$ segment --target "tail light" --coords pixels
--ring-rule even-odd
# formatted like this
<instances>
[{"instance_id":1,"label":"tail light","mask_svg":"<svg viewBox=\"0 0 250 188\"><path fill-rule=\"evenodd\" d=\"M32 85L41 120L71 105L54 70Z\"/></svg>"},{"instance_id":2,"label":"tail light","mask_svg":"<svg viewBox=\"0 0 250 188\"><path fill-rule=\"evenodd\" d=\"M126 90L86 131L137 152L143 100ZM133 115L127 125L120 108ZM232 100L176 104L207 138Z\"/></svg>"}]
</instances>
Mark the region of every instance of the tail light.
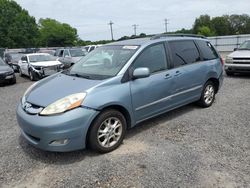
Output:
<instances>
[{"instance_id":1,"label":"tail light","mask_svg":"<svg viewBox=\"0 0 250 188\"><path fill-rule=\"evenodd\" d=\"M224 61L222 57L220 57L220 61L223 67L224 64Z\"/></svg>"}]
</instances>

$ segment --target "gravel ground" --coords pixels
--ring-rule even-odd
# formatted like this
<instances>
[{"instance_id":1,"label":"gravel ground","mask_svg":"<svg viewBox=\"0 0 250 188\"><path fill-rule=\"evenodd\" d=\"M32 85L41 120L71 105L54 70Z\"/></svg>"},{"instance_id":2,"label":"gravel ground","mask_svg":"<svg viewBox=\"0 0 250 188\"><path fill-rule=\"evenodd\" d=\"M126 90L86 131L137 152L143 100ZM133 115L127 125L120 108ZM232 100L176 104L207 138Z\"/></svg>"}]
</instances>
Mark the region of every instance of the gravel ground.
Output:
<instances>
[{"instance_id":1,"label":"gravel ground","mask_svg":"<svg viewBox=\"0 0 250 188\"><path fill-rule=\"evenodd\" d=\"M250 76L237 76L233 77L225 77L223 88L217 96L215 103L211 108L202 109L192 104L162 115L158 117L145 122L130 130L121 146L113 152L101 155L87 150L67 153L60 153L44 152L29 145L20 135L15 116L15 108L23 93L32 84L27 79L18 77L18 84L10 86L0 87L0 187L126 187L249 187L250 181Z\"/></svg>"}]
</instances>

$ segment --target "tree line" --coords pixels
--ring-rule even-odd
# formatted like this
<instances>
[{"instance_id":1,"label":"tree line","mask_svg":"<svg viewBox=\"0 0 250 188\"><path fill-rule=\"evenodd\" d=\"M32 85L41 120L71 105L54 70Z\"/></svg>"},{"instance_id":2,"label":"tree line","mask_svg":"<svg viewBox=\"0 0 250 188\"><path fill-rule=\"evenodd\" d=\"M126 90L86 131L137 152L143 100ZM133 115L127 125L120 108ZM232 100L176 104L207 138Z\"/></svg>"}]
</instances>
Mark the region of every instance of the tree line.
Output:
<instances>
[{"instance_id":1,"label":"tree line","mask_svg":"<svg viewBox=\"0 0 250 188\"><path fill-rule=\"evenodd\" d=\"M40 19L36 24L36 19L32 16L24 9L13 0L0 0L0 48L18 48L41 47L51 47L78 46L83 46L91 44L105 44L113 41L110 40L103 40L94 42L90 41L85 41L79 38L76 29L65 23L61 23L56 20L48 18ZM225 15L213 18L208 15L202 15L195 19L192 29L182 29L171 33L179 33L198 34L206 36L220 36L225 35L246 34L250 33L250 16L246 14L241 15ZM147 37L146 33L141 33L140 35L124 36L117 40L123 40Z\"/></svg>"}]
</instances>

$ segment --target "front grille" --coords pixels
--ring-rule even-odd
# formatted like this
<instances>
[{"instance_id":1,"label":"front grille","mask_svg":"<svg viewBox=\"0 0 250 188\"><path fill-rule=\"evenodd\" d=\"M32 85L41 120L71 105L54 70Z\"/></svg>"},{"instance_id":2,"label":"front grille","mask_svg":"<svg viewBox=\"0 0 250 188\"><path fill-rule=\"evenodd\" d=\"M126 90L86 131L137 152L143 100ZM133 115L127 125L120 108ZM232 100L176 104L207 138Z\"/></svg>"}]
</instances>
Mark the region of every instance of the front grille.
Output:
<instances>
[{"instance_id":1,"label":"front grille","mask_svg":"<svg viewBox=\"0 0 250 188\"><path fill-rule=\"evenodd\" d=\"M250 60L249 62L245 61L235 61L232 63L237 64L250 64Z\"/></svg>"},{"instance_id":2,"label":"front grille","mask_svg":"<svg viewBox=\"0 0 250 188\"><path fill-rule=\"evenodd\" d=\"M233 58L233 60L246 60L250 61L250 58Z\"/></svg>"}]
</instances>

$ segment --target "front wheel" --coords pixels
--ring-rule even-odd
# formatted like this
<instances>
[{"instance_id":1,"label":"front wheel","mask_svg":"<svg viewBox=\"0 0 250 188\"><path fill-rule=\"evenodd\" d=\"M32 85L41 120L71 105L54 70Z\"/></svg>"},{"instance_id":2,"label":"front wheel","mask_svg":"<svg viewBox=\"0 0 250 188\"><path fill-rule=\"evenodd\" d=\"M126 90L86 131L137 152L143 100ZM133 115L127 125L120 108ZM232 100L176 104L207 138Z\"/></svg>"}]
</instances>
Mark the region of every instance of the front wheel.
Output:
<instances>
[{"instance_id":1,"label":"front wheel","mask_svg":"<svg viewBox=\"0 0 250 188\"><path fill-rule=\"evenodd\" d=\"M37 81L37 78L36 73L31 70L29 72L29 77L31 81Z\"/></svg>"},{"instance_id":2,"label":"front wheel","mask_svg":"<svg viewBox=\"0 0 250 188\"><path fill-rule=\"evenodd\" d=\"M215 87L213 83L214 82L208 81L205 85L203 89L201 97L199 101L198 100L198 104L202 107L206 108L211 106L213 103L215 99Z\"/></svg>"},{"instance_id":3,"label":"front wheel","mask_svg":"<svg viewBox=\"0 0 250 188\"><path fill-rule=\"evenodd\" d=\"M90 129L89 135L88 138L88 142L91 148L96 151L101 153L105 153L110 152L116 149L122 142L124 138L127 126L125 117L119 111L110 109L110 110L103 111L94 121Z\"/></svg>"}]
</instances>

